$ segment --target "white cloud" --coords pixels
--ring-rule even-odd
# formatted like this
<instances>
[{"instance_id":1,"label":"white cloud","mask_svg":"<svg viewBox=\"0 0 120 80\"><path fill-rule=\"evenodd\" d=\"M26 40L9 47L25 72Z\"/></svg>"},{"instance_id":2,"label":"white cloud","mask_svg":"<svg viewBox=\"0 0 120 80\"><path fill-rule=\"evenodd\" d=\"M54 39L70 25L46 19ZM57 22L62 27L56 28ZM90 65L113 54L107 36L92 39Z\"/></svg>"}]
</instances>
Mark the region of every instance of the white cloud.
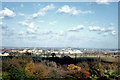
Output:
<instances>
[{"instance_id":1,"label":"white cloud","mask_svg":"<svg viewBox=\"0 0 120 80\"><path fill-rule=\"evenodd\" d=\"M102 29L98 26L93 26L95 27L90 26L89 29L91 31L100 31ZM102 30L104 30L103 27Z\"/></svg>"},{"instance_id":2,"label":"white cloud","mask_svg":"<svg viewBox=\"0 0 120 80\"><path fill-rule=\"evenodd\" d=\"M15 10L15 8L11 8L14 10Z\"/></svg>"},{"instance_id":3,"label":"white cloud","mask_svg":"<svg viewBox=\"0 0 120 80\"><path fill-rule=\"evenodd\" d=\"M44 21L45 20L40 20L37 22L43 23Z\"/></svg>"},{"instance_id":4,"label":"white cloud","mask_svg":"<svg viewBox=\"0 0 120 80\"><path fill-rule=\"evenodd\" d=\"M66 13L70 13L71 12L73 8L71 10L70 7L67 5L62 6L59 10L58 8L58 11L59 13L63 13L62 12Z\"/></svg>"},{"instance_id":5,"label":"white cloud","mask_svg":"<svg viewBox=\"0 0 120 80\"><path fill-rule=\"evenodd\" d=\"M20 7L24 7L23 3L22 5L21 3Z\"/></svg>"},{"instance_id":6,"label":"white cloud","mask_svg":"<svg viewBox=\"0 0 120 80\"><path fill-rule=\"evenodd\" d=\"M24 21L22 22L17 22L20 24L24 26L29 26L29 24Z\"/></svg>"},{"instance_id":7,"label":"white cloud","mask_svg":"<svg viewBox=\"0 0 120 80\"><path fill-rule=\"evenodd\" d=\"M53 33L51 30L39 30L39 32L38 33L43 35L46 34L47 35Z\"/></svg>"},{"instance_id":8,"label":"white cloud","mask_svg":"<svg viewBox=\"0 0 120 80\"><path fill-rule=\"evenodd\" d=\"M35 18L39 16L39 14L38 13L34 13L33 16L33 18Z\"/></svg>"},{"instance_id":9,"label":"white cloud","mask_svg":"<svg viewBox=\"0 0 120 80\"><path fill-rule=\"evenodd\" d=\"M7 23L0 22L0 26L3 26L1 25L5 24Z\"/></svg>"},{"instance_id":10,"label":"white cloud","mask_svg":"<svg viewBox=\"0 0 120 80\"><path fill-rule=\"evenodd\" d=\"M56 7L52 4L48 5L42 9L42 11L46 11L54 9Z\"/></svg>"},{"instance_id":11,"label":"white cloud","mask_svg":"<svg viewBox=\"0 0 120 80\"><path fill-rule=\"evenodd\" d=\"M82 29L84 29L84 25L78 25L78 26L70 29L67 31L78 31Z\"/></svg>"},{"instance_id":12,"label":"white cloud","mask_svg":"<svg viewBox=\"0 0 120 80\"><path fill-rule=\"evenodd\" d=\"M98 4L102 4L109 5L109 4L108 0L96 0L97 5Z\"/></svg>"},{"instance_id":13,"label":"white cloud","mask_svg":"<svg viewBox=\"0 0 120 80\"><path fill-rule=\"evenodd\" d=\"M116 31L113 30L112 33L112 35L116 35Z\"/></svg>"},{"instance_id":14,"label":"white cloud","mask_svg":"<svg viewBox=\"0 0 120 80\"><path fill-rule=\"evenodd\" d=\"M24 35L26 33L22 31L18 33L20 34L18 35Z\"/></svg>"},{"instance_id":15,"label":"white cloud","mask_svg":"<svg viewBox=\"0 0 120 80\"><path fill-rule=\"evenodd\" d=\"M29 23L29 25L27 29L28 33L36 33L37 29L37 28L33 22L31 23Z\"/></svg>"},{"instance_id":16,"label":"white cloud","mask_svg":"<svg viewBox=\"0 0 120 80\"><path fill-rule=\"evenodd\" d=\"M108 33L103 33L103 36L108 36L110 34Z\"/></svg>"},{"instance_id":17,"label":"white cloud","mask_svg":"<svg viewBox=\"0 0 120 80\"><path fill-rule=\"evenodd\" d=\"M114 26L116 24L110 23L109 27L110 26Z\"/></svg>"},{"instance_id":18,"label":"white cloud","mask_svg":"<svg viewBox=\"0 0 120 80\"><path fill-rule=\"evenodd\" d=\"M4 24L2 23L4 22L0 22L0 25Z\"/></svg>"},{"instance_id":19,"label":"white cloud","mask_svg":"<svg viewBox=\"0 0 120 80\"><path fill-rule=\"evenodd\" d=\"M91 31L97 31L99 35L100 34L103 34L104 36L108 36L109 34L116 35L116 32L114 27L102 28L104 27L94 26L90 26L89 29Z\"/></svg>"},{"instance_id":20,"label":"white cloud","mask_svg":"<svg viewBox=\"0 0 120 80\"><path fill-rule=\"evenodd\" d=\"M100 31L103 32L107 30L105 28L101 28Z\"/></svg>"},{"instance_id":21,"label":"white cloud","mask_svg":"<svg viewBox=\"0 0 120 80\"><path fill-rule=\"evenodd\" d=\"M53 4L49 4L51 5L48 5L45 7L39 10L41 11L38 12L33 14L32 17L35 18L40 17L38 16L43 16L47 13L46 12L55 8Z\"/></svg>"},{"instance_id":22,"label":"white cloud","mask_svg":"<svg viewBox=\"0 0 120 80\"><path fill-rule=\"evenodd\" d=\"M89 29L91 31L98 31L105 32L109 32L115 29L113 28L115 27L102 28L104 27L94 26L90 26Z\"/></svg>"},{"instance_id":23,"label":"white cloud","mask_svg":"<svg viewBox=\"0 0 120 80\"><path fill-rule=\"evenodd\" d=\"M25 14L23 13L18 13L19 16L25 16Z\"/></svg>"},{"instance_id":24,"label":"white cloud","mask_svg":"<svg viewBox=\"0 0 120 80\"><path fill-rule=\"evenodd\" d=\"M114 27L108 27L107 31L111 31L114 30Z\"/></svg>"},{"instance_id":25,"label":"white cloud","mask_svg":"<svg viewBox=\"0 0 120 80\"><path fill-rule=\"evenodd\" d=\"M89 11L91 10L87 11L77 10L76 7L69 7L69 5L65 5L63 6L56 11L59 13L68 13L72 15L79 15L80 13L83 14L93 13L93 11Z\"/></svg>"},{"instance_id":26,"label":"white cloud","mask_svg":"<svg viewBox=\"0 0 120 80\"><path fill-rule=\"evenodd\" d=\"M53 21L48 23L51 25L54 25L58 22L55 21Z\"/></svg>"},{"instance_id":27,"label":"white cloud","mask_svg":"<svg viewBox=\"0 0 120 80\"><path fill-rule=\"evenodd\" d=\"M2 30L2 34L4 38L6 36L10 37L16 34L14 34L14 29L9 27L7 24L8 23L2 22L0 22L0 30ZM0 32L0 34L1 34L1 33Z\"/></svg>"},{"instance_id":28,"label":"white cloud","mask_svg":"<svg viewBox=\"0 0 120 80\"><path fill-rule=\"evenodd\" d=\"M60 30L58 34L61 36L63 36L67 35L67 32L62 30L61 31Z\"/></svg>"},{"instance_id":29,"label":"white cloud","mask_svg":"<svg viewBox=\"0 0 120 80\"><path fill-rule=\"evenodd\" d=\"M44 35L45 34L49 34L53 32L49 30L40 30L39 27L36 26L34 22L28 23L24 21L23 22L19 22L19 24L20 24L27 27L26 31L24 33L32 35L30 34L38 35L42 35L40 34Z\"/></svg>"},{"instance_id":30,"label":"white cloud","mask_svg":"<svg viewBox=\"0 0 120 80\"><path fill-rule=\"evenodd\" d=\"M33 15L25 15L25 19L28 20L32 19L33 17Z\"/></svg>"},{"instance_id":31,"label":"white cloud","mask_svg":"<svg viewBox=\"0 0 120 80\"><path fill-rule=\"evenodd\" d=\"M81 11L80 9L79 13L85 14L94 13L94 12L89 10L87 11Z\"/></svg>"},{"instance_id":32,"label":"white cloud","mask_svg":"<svg viewBox=\"0 0 120 80\"><path fill-rule=\"evenodd\" d=\"M15 17L16 14L11 10L7 8L4 8L4 10L0 11L0 17L1 19L6 18L11 18Z\"/></svg>"},{"instance_id":33,"label":"white cloud","mask_svg":"<svg viewBox=\"0 0 120 80\"><path fill-rule=\"evenodd\" d=\"M22 22L17 22L20 24L27 27L27 33L33 33L31 34L37 33L35 32L39 29L38 28L34 23L35 22L27 23L24 21Z\"/></svg>"},{"instance_id":34,"label":"white cloud","mask_svg":"<svg viewBox=\"0 0 120 80\"><path fill-rule=\"evenodd\" d=\"M0 22L0 30L7 30L8 28L7 24L3 22Z\"/></svg>"}]
</instances>

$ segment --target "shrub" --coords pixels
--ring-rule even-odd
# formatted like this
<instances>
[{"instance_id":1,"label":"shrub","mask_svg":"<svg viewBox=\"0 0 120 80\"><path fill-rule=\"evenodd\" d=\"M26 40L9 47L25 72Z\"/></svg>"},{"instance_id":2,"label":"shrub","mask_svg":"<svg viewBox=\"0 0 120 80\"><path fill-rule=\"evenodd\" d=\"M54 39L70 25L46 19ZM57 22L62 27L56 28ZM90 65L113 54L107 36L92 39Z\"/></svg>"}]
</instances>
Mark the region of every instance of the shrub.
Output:
<instances>
[{"instance_id":1,"label":"shrub","mask_svg":"<svg viewBox=\"0 0 120 80\"><path fill-rule=\"evenodd\" d=\"M58 68L50 67L49 66L48 71L49 71L47 77L48 75L48 78L56 79L57 78L62 78L63 74L61 74L61 72Z\"/></svg>"},{"instance_id":2,"label":"shrub","mask_svg":"<svg viewBox=\"0 0 120 80\"><path fill-rule=\"evenodd\" d=\"M81 69L81 67L77 66L73 65L75 64L70 64L70 66L69 64L67 68L70 72L70 70L76 70L80 71Z\"/></svg>"},{"instance_id":3,"label":"shrub","mask_svg":"<svg viewBox=\"0 0 120 80\"><path fill-rule=\"evenodd\" d=\"M19 69L15 67L17 66L12 65L8 66L10 67L8 71L8 73L3 75L4 79L6 80L6 78L9 78L11 80L23 80L27 78L26 75L25 70L24 72L24 67L23 70L19 70Z\"/></svg>"},{"instance_id":4,"label":"shrub","mask_svg":"<svg viewBox=\"0 0 120 80\"><path fill-rule=\"evenodd\" d=\"M86 70L89 71L89 66L87 62L81 62L83 63L78 63L77 66L81 67L82 70Z\"/></svg>"},{"instance_id":5,"label":"shrub","mask_svg":"<svg viewBox=\"0 0 120 80\"><path fill-rule=\"evenodd\" d=\"M90 78L90 73L88 71L80 70L81 71L77 71L73 73L73 76L78 79L83 80L88 80L86 79Z\"/></svg>"},{"instance_id":6,"label":"shrub","mask_svg":"<svg viewBox=\"0 0 120 80\"><path fill-rule=\"evenodd\" d=\"M41 64L34 64L32 61L26 65L25 70L27 74L28 77L31 78L38 79L42 79L47 77L48 72L45 65L40 63Z\"/></svg>"},{"instance_id":7,"label":"shrub","mask_svg":"<svg viewBox=\"0 0 120 80\"><path fill-rule=\"evenodd\" d=\"M57 66L56 62L53 61L43 60L40 62L48 67L53 67L57 68Z\"/></svg>"},{"instance_id":8,"label":"shrub","mask_svg":"<svg viewBox=\"0 0 120 80\"><path fill-rule=\"evenodd\" d=\"M3 72L2 75L2 80L9 80L8 72Z\"/></svg>"},{"instance_id":9,"label":"shrub","mask_svg":"<svg viewBox=\"0 0 120 80\"><path fill-rule=\"evenodd\" d=\"M18 59L14 57L13 59L9 59L5 61L4 59L3 62L2 69L3 73L5 70L7 72L9 69L11 65L12 65L17 68L21 70L22 70L22 68L18 62L19 60Z\"/></svg>"},{"instance_id":10,"label":"shrub","mask_svg":"<svg viewBox=\"0 0 120 80\"><path fill-rule=\"evenodd\" d=\"M34 67L34 72L35 70L34 74L35 76L41 79L47 78L48 72L47 67L46 69L46 65L40 64L35 64Z\"/></svg>"},{"instance_id":11,"label":"shrub","mask_svg":"<svg viewBox=\"0 0 120 80\"><path fill-rule=\"evenodd\" d=\"M34 72L34 63L32 61L26 65L25 70L28 76L32 76Z\"/></svg>"},{"instance_id":12,"label":"shrub","mask_svg":"<svg viewBox=\"0 0 120 80\"><path fill-rule=\"evenodd\" d=\"M7 72L9 68L10 65L14 65L14 67L16 67L21 70L22 70L23 67L25 67L25 65L31 61L33 60L28 56L21 56L19 57L13 57L12 59L8 58L2 61L2 71L5 72L6 71ZM30 58L30 59L29 60L29 58Z\"/></svg>"},{"instance_id":13,"label":"shrub","mask_svg":"<svg viewBox=\"0 0 120 80\"><path fill-rule=\"evenodd\" d=\"M49 67L52 67L57 68L57 64L55 62L51 61L50 63L49 61L49 65L48 63Z\"/></svg>"}]
</instances>

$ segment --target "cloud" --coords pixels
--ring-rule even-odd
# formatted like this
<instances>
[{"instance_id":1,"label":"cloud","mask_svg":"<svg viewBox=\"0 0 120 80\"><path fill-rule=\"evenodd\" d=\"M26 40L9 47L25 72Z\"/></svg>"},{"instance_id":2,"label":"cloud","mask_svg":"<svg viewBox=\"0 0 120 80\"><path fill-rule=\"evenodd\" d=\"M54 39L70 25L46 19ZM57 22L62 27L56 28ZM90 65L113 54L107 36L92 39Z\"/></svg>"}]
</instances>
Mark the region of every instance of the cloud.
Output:
<instances>
[{"instance_id":1,"label":"cloud","mask_svg":"<svg viewBox=\"0 0 120 80\"><path fill-rule=\"evenodd\" d=\"M26 23L28 22L22 21L24 22L19 22L19 24L27 27L26 32L25 30L24 34L32 35L30 34L41 35L47 35L52 33L52 31L50 30L40 30L38 26L36 26L34 22ZM23 32L23 31L22 30L22 32Z\"/></svg>"},{"instance_id":2,"label":"cloud","mask_svg":"<svg viewBox=\"0 0 120 80\"><path fill-rule=\"evenodd\" d=\"M50 30L39 30L39 32L38 33L42 35L48 35L54 33Z\"/></svg>"},{"instance_id":3,"label":"cloud","mask_svg":"<svg viewBox=\"0 0 120 80\"><path fill-rule=\"evenodd\" d=\"M90 26L89 29L91 31L101 31L101 29L99 26L93 26L95 27ZM105 29L103 28L102 28L103 31Z\"/></svg>"},{"instance_id":4,"label":"cloud","mask_svg":"<svg viewBox=\"0 0 120 80\"><path fill-rule=\"evenodd\" d=\"M81 40L81 37L73 35L72 35L68 37L68 40L71 42L73 42L76 41L74 42L79 41Z\"/></svg>"},{"instance_id":5,"label":"cloud","mask_svg":"<svg viewBox=\"0 0 120 80\"><path fill-rule=\"evenodd\" d=\"M48 23L51 25L55 25L57 22L57 21L53 21Z\"/></svg>"},{"instance_id":6,"label":"cloud","mask_svg":"<svg viewBox=\"0 0 120 80\"><path fill-rule=\"evenodd\" d=\"M45 7L41 9L40 8L40 12L39 10L38 12L33 14L32 17L35 18L36 18L40 16L44 16L45 15L47 11L54 9L56 7L52 4L51 4L49 5L48 5Z\"/></svg>"},{"instance_id":7,"label":"cloud","mask_svg":"<svg viewBox=\"0 0 120 80\"><path fill-rule=\"evenodd\" d=\"M34 13L32 17L35 18L39 17L40 16L44 16L46 13L42 11L37 12L39 13Z\"/></svg>"},{"instance_id":8,"label":"cloud","mask_svg":"<svg viewBox=\"0 0 120 80\"><path fill-rule=\"evenodd\" d=\"M38 29L38 27L33 23L35 22L27 23L24 21L23 22L19 22L19 24L20 24L27 27L27 33L32 34L36 34Z\"/></svg>"},{"instance_id":9,"label":"cloud","mask_svg":"<svg viewBox=\"0 0 120 80\"><path fill-rule=\"evenodd\" d=\"M38 27L32 22L30 23L29 24L27 30L28 33L32 34L36 34L36 33L38 29Z\"/></svg>"},{"instance_id":10,"label":"cloud","mask_svg":"<svg viewBox=\"0 0 120 80\"><path fill-rule=\"evenodd\" d=\"M89 11L91 10L87 11L77 10L76 7L69 7L69 5L65 5L63 6L57 10L57 13L67 13L71 15L73 15L86 14L93 13L93 11Z\"/></svg>"},{"instance_id":11,"label":"cloud","mask_svg":"<svg viewBox=\"0 0 120 80\"><path fill-rule=\"evenodd\" d=\"M70 29L67 31L75 31L76 32L80 30L84 29L84 25L78 25L78 26Z\"/></svg>"},{"instance_id":12,"label":"cloud","mask_svg":"<svg viewBox=\"0 0 120 80\"><path fill-rule=\"evenodd\" d=\"M11 10L7 8L4 8L4 10L0 11L0 18L2 19L7 18L11 18L15 17L16 14Z\"/></svg>"},{"instance_id":13,"label":"cloud","mask_svg":"<svg viewBox=\"0 0 120 80\"><path fill-rule=\"evenodd\" d=\"M116 35L116 31L114 29L112 32L112 35Z\"/></svg>"},{"instance_id":14,"label":"cloud","mask_svg":"<svg viewBox=\"0 0 120 80\"><path fill-rule=\"evenodd\" d=\"M2 23L4 22L0 22L0 25L4 24Z\"/></svg>"},{"instance_id":15,"label":"cloud","mask_svg":"<svg viewBox=\"0 0 120 80\"><path fill-rule=\"evenodd\" d=\"M46 21L43 20L39 20L38 22L42 23Z\"/></svg>"},{"instance_id":16,"label":"cloud","mask_svg":"<svg viewBox=\"0 0 120 80\"><path fill-rule=\"evenodd\" d=\"M67 31L64 31L62 30L58 32L59 37L60 36L63 36L67 35Z\"/></svg>"},{"instance_id":17,"label":"cloud","mask_svg":"<svg viewBox=\"0 0 120 80\"><path fill-rule=\"evenodd\" d=\"M110 34L106 32L102 34L104 35L102 36L108 36Z\"/></svg>"},{"instance_id":18,"label":"cloud","mask_svg":"<svg viewBox=\"0 0 120 80\"><path fill-rule=\"evenodd\" d=\"M10 37L16 34L14 34L14 29L13 28L9 28L7 24L8 23L0 22L0 30L2 30L2 36L6 36ZM1 34L1 33L0 32L0 34Z\"/></svg>"},{"instance_id":19,"label":"cloud","mask_svg":"<svg viewBox=\"0 0 120 80\"><path fill-rule=\"evenodd\" d=\"M110 23L109 27L110 25L111 27L115 25L116 24Z\"/></svg>"},{"instance_id":20,"label":"cloud","mask_svg":"<svg viewBox=\"0 0 120 80\"><path fill-rule=\"evenodd\" d=\"M22 5L21 3L20 7L24 7L23 3Z\"/></svg>"},{"instance_id":21,"label":"cloud","mask_svg":"<svg viewBox=\"0 0 120 80\"><path fill-rule=\"evenodd\" d=\"M26 33L22 31L17 34L21 35L24 35Z\"/></svg>"},{"instance_id":22,"label":"cloud","mask_svg":"<svg viewBox=\"0 0 120 80\"><path fill-rule=\"evenodd\" d=\"M42 11L46 11L54 9L56 7L52 4L48 5L42 9Z\"/></svg>"},{"instance_id":23,"label":"cloud","mask_svg":"<svg viewBox=\"0 0 120 80\"><path fill-rule=\"evenodd\" d=\"M25 14L23 13L18 13L19 16L25 16Z\"/></svg>"},{"instance_id":24,"label":"cloud","mask_svg":"<svg viewBox=\"0 0 120 80\"><path fill-rule=\"evenodd\" d=\"M41 6L41 4L39 3L34 3L33 5L35 9L39 9Z\"/></svg>"},{"instance_id":25,"label":"cloud","mask_svg":"<svg viewBox=\"0 0 120 80\"><path fill-rule=\"evenodd\" d=\"M24 21L20 22L18 22L19 24L25 26L29 26L29 24Z\"/></svg>"},{"instance_id":26,"label":"cloud","mask_svg":"<svg viewBox=\"0 0 120 80\"><path fill-rule=\"evenodd\" d=\"M107 0L96 0L96 2L94 3L98 4L102 4L109 5L109 1Z\"/></svg>"},{"instance_id":27,"label":"cloud","mask_svg":"<svg viewBox=\"0 0 120 80\"><path fill-rule=\"evenodd\" d=\"M91 31L96 31L105 32L109 32L115 29L113 28L115 27L102 28L104 27L94 26L90 26L89 29Z\"/></svg>"},{"instance_id":28,"label":"cloud","mask_svg":"<svg viewBox=\"0 0 120 80\"><path fill-rule=\"evenodd\" d=\"M114 30L114 27L108 27L107 31L111 31Z\"/></svg>"},{"instance_id":29,"label":"cloud","mask_svg":"<svg viewBox=\"0 0 120 80\"><path fill-rule=\"evenodd\" d=\"M20 31L18 34L17 38L22 39L29 39L27 40L32 39L34 38L34 40L37 36L34 34L32 34L28 35L30 34L24 31Z\"/></svg>"},{"instance_id":30,"label":"cloud","mask_svg":"<svg viewBox=\"0 0 120 80\"><path fill-rule=\"evenodd\" d=\"M103 36L107 36L111 34L114 35L116 35L116 32L114 27L109 27L105 28L97 26L90 26L89 29L91 31L97 31L99 35L100 34L103 34Z\"/></svg>"},{"instance_id":31,"label":"cloud","mask_svg":"<svg viewBox=\"0 0 120 80\"><path fill-rule=\"evenodd\" d=\"M3 30L7 30L8 28L7 24L3 22L0 22L0 29Z\"/></svg>"}]
</instances>

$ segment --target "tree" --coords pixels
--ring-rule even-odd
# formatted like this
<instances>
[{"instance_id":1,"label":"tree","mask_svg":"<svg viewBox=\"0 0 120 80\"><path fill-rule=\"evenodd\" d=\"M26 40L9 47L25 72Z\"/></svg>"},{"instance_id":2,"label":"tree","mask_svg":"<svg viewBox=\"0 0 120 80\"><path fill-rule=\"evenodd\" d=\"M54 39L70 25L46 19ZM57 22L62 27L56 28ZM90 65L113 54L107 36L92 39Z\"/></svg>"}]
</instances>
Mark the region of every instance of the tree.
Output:
<instances>
[{"instance_id":1,"label":"tree","mask_svg":"<svg viewBox=\"0 0 120 80\"><path fill-rule=\"evenodd\" d=\"M13 65L10 65L10 69L8 71L8 76L10 79L11 80L23 80L27 78L24 68L22 69L24 70L20 70Z\"/></svg>"},{"instance_id":2,"label":"tree","mask_svg":"<svg viewBox=\"0 0 120 80\"><path fill-rule=\"evenodd\" d=\"M39 63L41 64L36 64L31 61L31 62L26 65L25 70L27 74L27 76L31 79L43 79L47 77L48 71L46 67L46 65Z\"/></svg>"},{"instance_id":3,"label":"tree","mask_svg":"<svg viewBox=\"0 0 120 80\"><path fill-rule=\"evenodd\" d=\"M51 54L53 58L54 57L57 55L54 53Z\"/></svg>"}]
</instances>

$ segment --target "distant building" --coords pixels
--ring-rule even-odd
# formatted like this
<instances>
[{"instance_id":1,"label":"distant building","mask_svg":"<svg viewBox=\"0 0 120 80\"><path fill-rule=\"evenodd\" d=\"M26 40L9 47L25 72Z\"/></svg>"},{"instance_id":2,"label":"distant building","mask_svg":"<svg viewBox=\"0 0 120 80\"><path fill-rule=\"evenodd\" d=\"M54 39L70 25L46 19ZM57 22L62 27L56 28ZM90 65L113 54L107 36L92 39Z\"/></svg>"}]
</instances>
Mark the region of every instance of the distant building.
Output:
<instances>
[{"instance_id":1,"label":"distant building","mask_svg":"<svg viewBox=\"0 0 120 80\"><path fill-rule=\"evenodd\" d=\"M57 53L64 54L79 54L84 53L82 51L75 49L77 50L72 50L70 47L66 49L56 50L53 49L52 48L51 53L59 54Z\"/></svg>"},{"instance_id":2,"label":"distant building","mask_svg":"<svg viewBox=\"0 0 120 80\"><path fill-rule=\"evenodd\" d=\"M10 54L5 51L0 51L0 56L8 56Z\"/></svg>"}]
</instances>

